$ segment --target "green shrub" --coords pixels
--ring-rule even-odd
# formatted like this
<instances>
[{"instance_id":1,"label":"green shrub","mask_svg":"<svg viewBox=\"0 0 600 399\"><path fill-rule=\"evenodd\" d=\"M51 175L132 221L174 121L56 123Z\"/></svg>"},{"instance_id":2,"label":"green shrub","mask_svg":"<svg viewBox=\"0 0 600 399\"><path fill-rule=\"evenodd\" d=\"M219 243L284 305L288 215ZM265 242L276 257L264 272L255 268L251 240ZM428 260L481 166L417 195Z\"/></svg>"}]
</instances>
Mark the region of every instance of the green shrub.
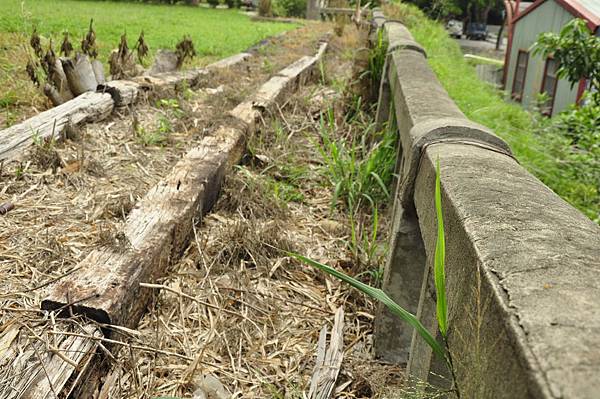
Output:
<instances>
[{"instance_id":1,"label":"green shrub","mask_svg":"<svg viewBox=\"0 0 600 399\"><path fill-rule=\"evenodd\" d=\"M306 0L275 0L274 5L273 3L274 13L278 16L293 17L304 18L306 14L307 2Z\"/></svg>"},{"instance_id":2,"label":"green shrub","mask_svg":"<svg viewBox=\"0 0 600 399\"><path fill-rule=\"evenodd\" d=\"M207 0L207 2L211 7L216 8L220 3L220 1L218 0Z\"/></svg>"}]
</instances>

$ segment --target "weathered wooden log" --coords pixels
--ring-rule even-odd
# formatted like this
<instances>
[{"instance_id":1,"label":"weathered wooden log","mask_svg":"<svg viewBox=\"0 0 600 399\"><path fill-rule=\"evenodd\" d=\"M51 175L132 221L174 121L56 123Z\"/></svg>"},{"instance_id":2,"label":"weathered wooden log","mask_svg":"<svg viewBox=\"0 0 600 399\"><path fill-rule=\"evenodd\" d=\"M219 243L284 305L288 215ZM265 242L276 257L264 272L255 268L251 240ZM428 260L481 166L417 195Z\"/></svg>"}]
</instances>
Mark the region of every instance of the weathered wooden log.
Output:
<instances>
[{"instance_id":1,"label":"weathered wooden log","mask_svg":"<svg viewBox=\"0 0 600 399\"><path fill-rule=\"evenodd\" d=\"M330 397L333 392L342 363L343 357L343 342L344 313L342 306L335 312L334 324L331 333L329 348L326 344L327 328L325 325L321 330L317 347L317 355L308 395L308 399L326 399Z\"/></svg>"},{"instance_id":2,"label":"weathered wooden log","mask_svg":"<svg viewBox=\"0 0 600 399\"><path fill-rule=\"evenodd\" d=\"M126 80L113 80L99 85L99 91L109 93L112 97L116 107L126 106L136 102L140 88L138 84L132 81Z\"/></svg>"},{"instance_id":3,"label":"weathered wooden log","mask_svg":"<svg viewBox=\"0 0 600 399\"><path fill-rule=\"evenodd\" d=\"M78 333L82 336L75 336L58 333L51 336L30 330L20 329L16 322L4 332L0 338L0 369L2 369L2 382L0 386L0 399L28 398L54 399L59 392L65 392L67 397L78 377L88 367L89 362L96 351L98 343L94 338L103 336L100 331L95 325L84 325ZM55 326L56 331L66 331L70 329L69 323L58 321Z\"/></svg>"},{"instance_id":4,"label":"weathered wooden log","mask_svg":"<svg viewBox=\"0 0 600 399\"><path fill-rule=\"evenodd\" d=\"M164 73L148 76L140 76L130 79L135 83L139 84L140 88L147 92L152 96L163 96L174 90L178 90L184 87L195 87L199 86L203 79L209 77L209 71L205 69L194 69L196 70L180 71Z\"/></svg>"},{"instance_id":5,"label":"weathered wooden log","mask_svg":"<svg viewBox=\"0 0 600 399\"><path fill-rule=\"evenodd\" d=\"M225 171L241 159L244 152L246 136L254 132L245 121L257 117L261 110L253 107L252 97L240 113L232 111L236 118L231 118L211 136L205 137L199 146L189 151L168 176L152 188L129 215L124 231L127 242L126 246L105 247L95 250L84 259L74 273L48 287L48 297L42 303L43 309L56 309L65 305L72 312L85 314L97 320L134 327L137 323L151 295L150 290L140 286L141 282L151 281L166 272L166 265L180 257L193 233L193 223L215 203ZM30 334L24 329L16 331L10 342L0 335L0 364L10 364L14 367L25 364L34 364L28 370L28 379L16 373L4 392L0 385L0 399L14 398L14 392L23 393L22 398L47 398L64 397L89 398L96 390L105 369L97 367L100 331L93 325L83 325L82 334L58 334L58 341L49 340L58 348L46 347L37 339L25 345L14 345L14 336L28 338ZM36 351L43 354L42 361L33 362ZM113 104L108 93L92 93L107 99ZM44 334L49 335L57 328L49 325ZM87 93L69 103L93 94ZM271 93L269 97L278 98L277 93ZM68 104L64 104L50 111L55 111ZM7 352L2 352L2 348L9 348ZM110 390L101 390L106 395Z\"/></svg>"},{"instance_id":6,"label":"weathered wooden log","mask_svg":"<svg viewBox=\"0 0 600 399\"><path fill-rule=\"evenodd\" d=\"M67 59L62 61L63 68L68 81L71 92L76 96L91 91L96 91L97 86L97 82L92 65L89 59L86 55L78 53L74 59Z\"/></svg>"},{"instance_id":7,"label":"weathered wooden log","mask_svg":"<svg viewBox=\"0 0 600 399\"><path fill-rule=\"evenodd\" d=\"M218 69L227 68L235 65L251 57L253 54L242 52L220 60L208 65L206 69Z\"/></svg>"},{"instance_id":8,"label":"weathered wooden log","mask_svg":"<svg viewBox=\"0 0 600 399\"><path fill-rule=\"evenodd\" d=\"M96 59L92 61L91 62L92 70L93 70L96 81L98 85L106 82L106 81L103 64L98 60Z\"/></svg>"},{"instance_id":9,"label":"weathered wooden log","mask_svg":"<svg viewBox=\"0 0 600 399\"><path fill-rule=\"evenodd\" d=\"M48 296L42 303L42 309L52 310L64 307L67 297L76 303L70 308L77 313L83 313L99 322L135 327L142 315L152 294L151 290L138 287L141 282L155 281L165 273L169 263L178 258L183 253L191 236L193 224L198 217L209 210L216 200L229 158L243 143L244 132L237 128L221 127L214 137L205 137L200 146L191 150L178 162L169 175L149 191L128 217L124 232L128 242L128 248L101 249L95 250L82 261L78 270L70 276L52 286Z\"/></svg>"},{"instance_id":10,"label":"weathered wooden log","mask_svg":"<svg viewBox=\"0 0 600 399\"><path fill-rule=\"evenodd\" d=\"M34 135L40 138L60 137L69 124L74 125L86 122L102 120L112 112L114 104L110 94L103 93L88 92L65 103L41 113L23 122L4 130L0 131L0 160L8 160L15 159L26 148L32 144Z\"/></svg>"}]
</instances>

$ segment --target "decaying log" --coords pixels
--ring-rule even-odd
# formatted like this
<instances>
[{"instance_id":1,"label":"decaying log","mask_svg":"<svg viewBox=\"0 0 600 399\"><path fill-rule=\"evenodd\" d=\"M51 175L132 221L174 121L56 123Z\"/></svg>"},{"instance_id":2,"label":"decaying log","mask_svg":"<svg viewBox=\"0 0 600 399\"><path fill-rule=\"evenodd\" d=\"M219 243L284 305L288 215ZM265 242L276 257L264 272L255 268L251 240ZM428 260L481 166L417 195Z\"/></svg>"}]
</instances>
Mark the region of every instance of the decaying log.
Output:
<instances>
[{"instance_id":1,"label":"decaying log","mask_svg":"<svg viewBox=\"0 0 600 399\"><path fill-rule=\"evenodd\" d=\"M115 81L110 81L103 84L99 85L99 91L109 93L112 97L116 107L120 107L129 105L135 103L138 97L139 88L139 84L128 80L113 80Z\"/></svg>"},{"instance_id":2,"label":"decaying log","mask_svg":"<svg viewBox=\"0 0 600 399\"><path fill-rule=\"evenodd\" d=\"M81 336L64 335L59 333L48 336L36 336L32 330L20 329L18 324L13 324L0 338L0 399L55 399L60 392L69 392L77 378L86 368L97 347L97 341L82 336L98 337L102 335L99 329L92 325L82 326ZM64 331L70 329L67 323L58 322L55 328L59 331Z\"/></svg>"},{"instance_id":3,"label":"decaying log","mask_svg":"<svg viewBox=\"0 0 600 399\"><path fill-rule=\"evenodd\" d=\"M204 69L194 69L196 70L180 71L164 73L148 76L140 76L130 79L135 83L139 84L140 88L147 92L151 96L164 96L173 90L177 91L185 87L190 88L199 86L204 79L208 78L209 72Z\"/></svg>"},{"instance_id":4,"label":"decaying log","mask_svg":"<svg viewBox=\"0 0 600 399\"><path fill-rule=\"evenodd\" d=\"M89 59L86 55L78 53L74 59L63 59L62 61L63 69L67 78L72 93L76 96L91 91L96 91L98 83L91 63Z\"/></svg>"},{"instance_id":5,"label":"decaying log","mask_svg":"<svg viewBox=\"0 0 600 399\"><path fill-rule=\"evenodd\" d=\"M69 124L74 125L85 122L101 120L111 114L113 107L113 102L110 95L106 93L97 93L89 92L75 98L63 104L39 114L21 123L4 130L0 131L0 160L9 160L14 159L21 153L23 149L31 145L35 136L43 139L53 137L59 137Z\"/></svg>"},{"instance_id":6,"label":"decaying log","mask_svg":"<svg viewBox=\"0 0 600 399\"><path fill-rule=\"evenodd\" d=\"M80 263L80 268L67 279L57 282L49 292L48 297L41 303L44 310L52 310L65 306L67 297L77 303L72 306L73 312L82 313L100 322L135 327L142 315L151 294L151 290L138 287L141 282L156 281L166 270L168 264L179 257L186 247L191 234L194 221L203 213L208 211L216 200L229 158L243 142L243 133L236 128L222 127L214 137L205 137L200 146L189 151L168 176L156 185L131 212L127 220L124 233L129 245L125 248L106 248L95 250Z\"/></svg>"},{"instance_id":7,"label":"decaying log","mask_svg":"<svg viewBox=\"0 0 600 399\"><path fill-rule=\"evenodd\" d=\"M227 68L235 65L241 62L246 60L252 56L252 54L243 52L244 53L239 53L223 59L208 65L206 69L218 69Z\"/></svg>"},{"instance_id":8,"label":"decaying log","mask_svg":"<svg viewBox=\"0 0 600 399\"><path fill-rule=\"evenodd\" d=\"M193 225L216 201L224 175L232 164L239 162L245 150L246 137L254 132L246 122L247 117L256 118L261 109L253 107L254 99L249 99L242 113L231 112L240 118L231 118L212 135L205 137L197 147L190 150L175 166L168 176L151 189L129 214L124 229L127 244L99 248L93 251L81 262L73 273L49 286L41 308L48 310L68 309L67 313L82 313L95 320L132 327L138 323L152 294L151 289L142 287L140 283L153 281L165 273L168 265L181 256L193 234ZM21 398L49 398L73 396L79 398L90 398L90 392L96 392L103 371L103 367L96 367L99 356L90 356L97 352L99 341L89 336L99 337L102 332L89 323L81 335L59 335L57 341L50 341L60 350L56 351L35 339L25 345L12 345L16 336L29 337L27 330L19 327L20 331L10 336L11 340L7 346L0 332L0 365L12 364L21 369L37 360L38 352L42 354L43 362L37 361L27 377L14 373L14 378L6 385L7 391L0 390L0 399L12 397L15 387L26 394ZM112 101L107 93L93 93L108 98L112 106ZM101 389L101 394L108 394L111 390ZM271 93L272 98L278 98L277 93ZM85 93L82 98L93 94ZM89 384L77 383L84 380ZM288 79L298 79L299 75ZM0 366L0 376L4 369ZM91 380L85 379L89 373Z\"/></svg>"},{"instance_id":9,"label":"decaying log","mask_svg":"<svg viewBox=\"0 0 600 399\"><path fill-rule=\"evenodd\" d=\"M336 312L334 320L334 325L331 332L330 345L326 348L327 327L325 325L321 330L317 347L317 355L308 395L308 399L326 399L330 397L333 391L342 364L343 356L343 337L344 315L343 309L341 306Z\"/></svg>"},{"instance_id":10,"label":"decaying log","mask_svg":"<svg viewBox=\"0 0 600 399\"><path fill-rule=\"evenodd\" d=\"M155 57L154 62L150 68L145 75L154 75L162 73L172 72L178 69L178 58L177 54L173 51L164 49L157 50Z\"/></svg>"}]
</instances>

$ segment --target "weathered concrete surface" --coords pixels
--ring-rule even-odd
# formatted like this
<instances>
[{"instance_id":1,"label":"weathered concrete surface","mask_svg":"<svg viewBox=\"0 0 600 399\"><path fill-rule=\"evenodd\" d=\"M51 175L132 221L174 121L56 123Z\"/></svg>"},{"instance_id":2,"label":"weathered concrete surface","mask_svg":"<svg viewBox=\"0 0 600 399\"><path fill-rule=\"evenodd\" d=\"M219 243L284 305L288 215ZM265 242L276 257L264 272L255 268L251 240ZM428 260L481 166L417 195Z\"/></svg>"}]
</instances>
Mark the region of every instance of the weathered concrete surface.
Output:
<instances>
[{"instance_id":1,"label":"weathered concrete surface","mask_svg":"<svg viewBox=\"0 0 600 399\"><path fill-rule=\"evenodd\" d=\"M445 360L436 355L425 341L413 329L412 336L412 341L410 345L410 357L406 369L406 374L409 378L408 383L413 388L426 392L438 392L441 390L447 391L451 389L453 384L451 372ZM427 266L422 274L422 280L420 288L420 297L418 303L418 308L415 314L420 321L442 346L444 346L443 338L439 330L436 313L436 294L432 274L432 258L428 258ZM455 396L446 395L447 399L453 398ZM411 355L413 354L418 354L418 356Z\"/></svg>"},{"instance_id":2,"label":"weathered concrete surface","mask_svg":"<svg viewBox=\"0 0 600 399\"><path fill-rule=\"evenodd\" d=\"M600 391L600 267L600 228L575 209L566 203L508 156L473 145L457 144L435 144L426 149L416 181L415 201L427 255L433 257L436 237L436 223L434 203L435 162L439 158L441 166L443 203L447 243L446 273L449 310L450 344L462 398L597 398Z\"/></svg>"},{"instance_id":3,"label":"weathered concrete surface","mask_svg":"<svg viewBox=\"0 0 600 399\"><path fill-rule=\"evenodd\" d=\"M400 176L395 192L400 193L402 206L409 206L412 201L413 183L423 148L433 143L446 140L455 141L467 141L491 148L497 151L510 154L510 149L507 144L488 129L468 120L449 96L429 67L424 56L418 52L409 50L397 50L390 56L389 83L399 129L402 154L398 153L396 171Z\"/></svg>"},{"instance_id":4,"label":"weathered concrete surface","mask_svg":"<svg viewBox=\"0 0 600 399\"><path fill-rule=\"evenodd\" d=\"M404 25L397 21L387 20L383 26L383 33L384 39L388 44L387 50L390 54L400 49L416 51L426 56L426 53L422 46L415 41L412 35Z\"/></svg>"}]
</instances>

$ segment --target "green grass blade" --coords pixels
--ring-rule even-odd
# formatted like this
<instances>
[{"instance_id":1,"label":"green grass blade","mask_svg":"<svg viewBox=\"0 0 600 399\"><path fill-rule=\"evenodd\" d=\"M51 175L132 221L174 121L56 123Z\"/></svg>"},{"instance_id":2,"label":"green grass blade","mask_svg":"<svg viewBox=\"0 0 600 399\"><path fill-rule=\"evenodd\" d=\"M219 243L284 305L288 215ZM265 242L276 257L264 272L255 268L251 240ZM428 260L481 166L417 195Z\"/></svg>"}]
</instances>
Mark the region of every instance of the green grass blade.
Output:
<instances>
[{"instance_id":1,"label":"green grass blade","mask_svg":"<svg viewBox=\"0 0 600 399\"><path fill-rule=\"evenodd\" d=\"M379 185L382 190L387 198L389 199L390 198L390 194L385 184L381 178L377 173L373 172L371 172L371 176L374 177L374 178Z\"/></svg>"},{"instance_id":2,"label":"green grass blade","mask_svg":"<svg viewBox=\"0 0 600 399\"><path fill-rule=\"evenodd\" d=\"M447 307L445 281L445 239L441 197L440 165L438 158L436 168L435 197L435 203L438 225L438 233L435 252L434 275L434 279L436 291L436 309L439 328L444 339L447 335Z\"/></svg>"},{"instance_id":3,"label":"green grass blade","mask_svg":"<svg viewBox=\"0 0 600 399\"><path fill-rule=\"evenodd\" d=\"M329 266L320 263L301 255L288 252L288 255L293 257L309 265L319 269L347 283L374 299L378 300L391 310L396 315L411 325L441 359L446 360L444 349L440 344L412 313L407 311L393 301L386 293L379 289L374 288L355 279Z\"/></svg>"}]
</instances>

